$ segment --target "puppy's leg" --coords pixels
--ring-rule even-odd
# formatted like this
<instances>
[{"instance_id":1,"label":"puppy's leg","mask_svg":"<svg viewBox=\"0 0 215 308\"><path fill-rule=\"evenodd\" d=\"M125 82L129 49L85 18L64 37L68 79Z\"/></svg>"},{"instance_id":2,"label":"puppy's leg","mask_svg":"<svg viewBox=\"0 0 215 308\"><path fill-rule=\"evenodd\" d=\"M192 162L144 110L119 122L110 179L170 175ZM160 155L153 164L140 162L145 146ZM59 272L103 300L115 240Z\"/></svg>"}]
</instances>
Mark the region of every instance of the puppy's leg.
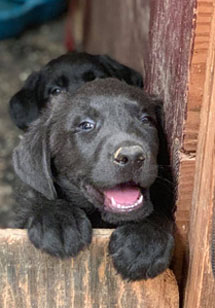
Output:
<instances>
[{"instance_id":1,"label":"puppy's leg","mask_svg":"<svg viewBox=\"0 0 215 308\"><path fill-rule=\"evenodd\" d=\"M84 211L78 208L77 208L63 200L57 200L53 201L43 200L42 204L29 207L22 208L17 219L17 227L26 227L28 230L28 234L29 238L34 245L36 247L52 255L63 258L66 257L73 257L90 244L92 235L92 229L91 224Z\"/></svg>"},{"instance_id":2,"label":"puppy's leg","mask_svg":"<svg viewBox=\"0 0 215 308\"><path fill-rule=\"evenodd\" d=\"M131 223L118 227L112 234L109 245L109 252L112 257L114 265L118 273L121 274L122 278L130 280L135 280L153 278L165 270L169 265L171 260L174 243L174 240L170 230L171 228L172 222L166 222L166 227L161 226L158 222L159 221L152 216L141 222L135 223Z\"/></svg>"}]
</instances>

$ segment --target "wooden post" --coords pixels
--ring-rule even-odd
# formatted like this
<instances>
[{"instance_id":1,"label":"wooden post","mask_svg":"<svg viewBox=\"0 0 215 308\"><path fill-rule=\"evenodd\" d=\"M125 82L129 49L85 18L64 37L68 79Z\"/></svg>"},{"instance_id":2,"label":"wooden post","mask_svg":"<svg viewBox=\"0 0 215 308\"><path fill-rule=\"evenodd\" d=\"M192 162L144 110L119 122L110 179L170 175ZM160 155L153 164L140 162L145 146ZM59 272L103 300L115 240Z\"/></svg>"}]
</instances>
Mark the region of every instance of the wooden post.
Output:
<instances>
[{"instance_id":1,"label":"wooden post","mask_svg":"<svg viewBox=\"0 0 215 308\"><path fill-rule=\"evenodd\" d=\"M215 264L214 246L215 244L215 19L215 8L209 4L215 5L215 1L208 1L208 6L212 12L212 25L209 33L205 37L210 37L207 58L207 62L205 74L205 82L201 115L200 122L199 136L197 153L195 179L190 220L189 241L189 268L186 288L184 308L215 308L215 277L212 272L212 263Z\"/></svg>"},{"instance_id":2,"label":"wooden post","mask_svg":"<svg viewBox=\"0 0 215 308\"><path fill-rule=\"evenodd\" d=\"M178 308L178 290L176 281L172 272L168 270L154 279L136 282L130 282L124 281L117 275L107 254L107 247L109 238L112 230L100 229L95 229L92 243L88 249L80 253L77 258L62 260L47 255L34 248L27 238L25 230L16 230L9 229L0 231L0 304L1 308L119 308L123 307L136 308Z\"/></svg>"}]
</instances>

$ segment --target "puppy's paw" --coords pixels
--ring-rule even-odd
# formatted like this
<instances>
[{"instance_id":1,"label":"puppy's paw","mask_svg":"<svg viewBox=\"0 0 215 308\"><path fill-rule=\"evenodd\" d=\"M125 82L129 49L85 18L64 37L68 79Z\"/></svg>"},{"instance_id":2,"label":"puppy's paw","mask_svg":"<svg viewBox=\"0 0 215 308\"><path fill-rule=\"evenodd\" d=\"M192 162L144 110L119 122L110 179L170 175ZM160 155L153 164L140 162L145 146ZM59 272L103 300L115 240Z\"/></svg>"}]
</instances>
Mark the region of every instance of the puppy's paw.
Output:
<instances>
[{"instance_id":1,"label":"puppy's paw","mask_svg":"<svg viewBox=\"0 0 215 308\"><path fill-rule=\"evenodd\" d=\"M73 257L77 255L83 249L90 244L92 235L92 229L91 224L86 215L81 209L75 208L74 207L73 211L58 209L49 209L42 209L37 215L33 216L29 219L28 228L28 232L29 238L34 245L38 248L52 255L63 258L66 257Z\"/></svg>"},{"instance_id":2,"label":"puppy's paw","mask_svg":"<svg viewBox=\"0 0 215 308\"><path fill-rule=\"evenodd\" d=\"M174 244L174 240L171 234L165 232L147 223L143 223L141 226L131 224L119 227L112 234L109 245L109 252L112 257L114 266L123 279L136 280L152 278L163 272L168 267L171 260L172 253Z\"/></svg>"}]
</instances>

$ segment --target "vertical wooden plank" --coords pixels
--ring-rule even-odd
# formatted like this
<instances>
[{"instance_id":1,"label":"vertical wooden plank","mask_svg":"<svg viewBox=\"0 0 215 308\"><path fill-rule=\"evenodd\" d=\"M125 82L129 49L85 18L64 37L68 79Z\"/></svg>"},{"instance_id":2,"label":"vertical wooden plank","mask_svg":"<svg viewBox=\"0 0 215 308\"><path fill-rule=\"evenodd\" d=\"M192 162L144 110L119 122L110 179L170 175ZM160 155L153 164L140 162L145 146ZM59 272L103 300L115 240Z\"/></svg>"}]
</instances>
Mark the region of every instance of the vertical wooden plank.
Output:
<instances>
[{"instance_id":1,"label":"vertical wooden plank","mask_svg":"<svg viewBox=\"0 0 215 308\"><path fill-rule=\"evenodd\" d=\"M197 4L195 18L195 26L193 40L193 46L191 56L189 76L188 95L188 101L186 115L186 122L184 126L183 135L183 150L185 153L196 152L200 118L200 112L202 103L205 79L206 77L206 69L208 53L211 37L211 28L214 22L213 18L214 4L214 0L197 0Z\"/></svg>"},{"instance_id":2,"label":"vertical wooden plank","mask_svg":"<svg viewBox=\"0 0 215 308\"><path fill-rule=\"evenodd\" d=\"M174 256L173 259L173 267L177 280L183 290L183 282L186 278L187 269L188 263L187 257L188 245L188 236L189 224L190 210L192 198L194 177L195 171L195 156L188 157L187 155L181 155L182 157L180 163L178 181L178 192L176 217L176 222L175 239L176 243Z\"/></svg>"},{"instance_id":3,"label":"vertical wooden plank","mask_svg":"<svg viewBox=\"0 0 215 308\"><path fill-rule=\"evenodd\" d=\"M172 272L168 270L154 279L143 281L133 282L123 281L116 273L114 269L110 258L107 253L107 247L109 238L112 230L100 229L94 229L93 240L89 248L79 254L77 258L62 260L49 256L34 248L28 240L25 230L0 230L0 304L1 308L122 308L126 307L145 308L179 308L177 282Z\"/></svg>"},{"instance_id":4,"label":"vertical wooden plank","mask_svg":"<svg viewBox=\"0 0 215 308\"><path fill-rule=\"evenodd\" d=\"M215 196L215 107L215 24L214 20L215 16L215 1L206 1L199 1L200 5L204 5L206 9L213 8L212 20L213 20L209 35L210 39L207 59L205 84L203 96L203 101L200 121L200 125L196 164L196 170L193 196L189 236L189 266L188 277L186 285L185 301L184 308L215 308L215 281L212 272L211 256L212 248L212 231L213 211Z\"/></svg>"},{"instance_id":5,"label":"vertical wooden plank","mask_svg":"<svg viewBox=\"0 0 215 308\"><path fill-rule=\"evenodd\" d=\"M181 146L179 158L180 162L178 182L178 194L176 218L177 226L176 241L177 241L175 257L174 272L175 272L182 291L183 291L186 280L188 267L188 257L189 253L188 240L188 233L190 217L190 212L192 200L192 193L194 185L195 163L198 136L199 132L200 117L200 113L202 106L205 81L206 81L206 71L209 48L212 37L211 29L213 28L214 22L213 16L214 12L214 0L197 0L194 18L193 21L193 32L192 47L190 55L190 69L188 74L187 97L187 103L184 123L183 128L183 141ZM193 167L186 171L183 167L185 163L192 163ZM186 195L184 190L185 186L190 193Z\"/></svg>"}]
</instances>

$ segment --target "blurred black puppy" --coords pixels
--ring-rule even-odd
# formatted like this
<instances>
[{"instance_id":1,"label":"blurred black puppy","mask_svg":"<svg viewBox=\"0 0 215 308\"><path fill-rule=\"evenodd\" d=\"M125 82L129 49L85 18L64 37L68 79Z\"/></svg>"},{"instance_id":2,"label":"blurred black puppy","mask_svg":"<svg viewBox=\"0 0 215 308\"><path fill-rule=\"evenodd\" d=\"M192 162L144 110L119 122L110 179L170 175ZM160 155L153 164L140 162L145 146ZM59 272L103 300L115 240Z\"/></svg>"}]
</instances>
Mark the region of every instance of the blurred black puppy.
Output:
<instances>
[{"instance_id":1,"label":"blurred black puppy","mask_svg":"<svg viewBox=\"0 0 215 308\"><path fill-rule=\"evenodd\" d=\"M27 228L29 237L35 246L52 255L63 257L76 256L80 250L90 244L94 218L97 217L97 226L109 227L112 223L116 228L110 239L109 252L113 259L114 265L123 278L133 280L154 277L166 269L170 263L174 240L171 233L173 224L172 211L172 204L165 201L165 191L163 187L159 190L159 183L157 179L161 177L158 163L165 164L166 154L163 161L160 151L164 144L162 140L158 143L162 132L159 120L160 103L144 94L142 90L115 79L111 78L87 83L71 96L63 92L55 97L51 97L48 106L42 115L31 126L14 152L13 158L15 171L23 182L23 187L18 190L20 200L16 210L17 216L17 223L16 227Z\"/></svg>"},{"instance_id":2,"label":"blurred black puppy","mask_svg":"<svg viewBox=\"0 0 215 308\"><path fill-rule=\"evenodd\" d=\"M72 52L61 56L51 61L43 68L39 72L35 72L30 75L26 81L22 89L13 96L9 103L9 110L11 117L19 129L26 129L31 122L38 118L41 110L45 105L51 95L56 96L62 91L67 91L71 94L86 82L99 78L115 77L120 80L123 80L129 84L134 86L143 87L143 83L141 75L132 69L119 63L106 55L93 55L85 53Z\"/></svg>"}]
</instances>

